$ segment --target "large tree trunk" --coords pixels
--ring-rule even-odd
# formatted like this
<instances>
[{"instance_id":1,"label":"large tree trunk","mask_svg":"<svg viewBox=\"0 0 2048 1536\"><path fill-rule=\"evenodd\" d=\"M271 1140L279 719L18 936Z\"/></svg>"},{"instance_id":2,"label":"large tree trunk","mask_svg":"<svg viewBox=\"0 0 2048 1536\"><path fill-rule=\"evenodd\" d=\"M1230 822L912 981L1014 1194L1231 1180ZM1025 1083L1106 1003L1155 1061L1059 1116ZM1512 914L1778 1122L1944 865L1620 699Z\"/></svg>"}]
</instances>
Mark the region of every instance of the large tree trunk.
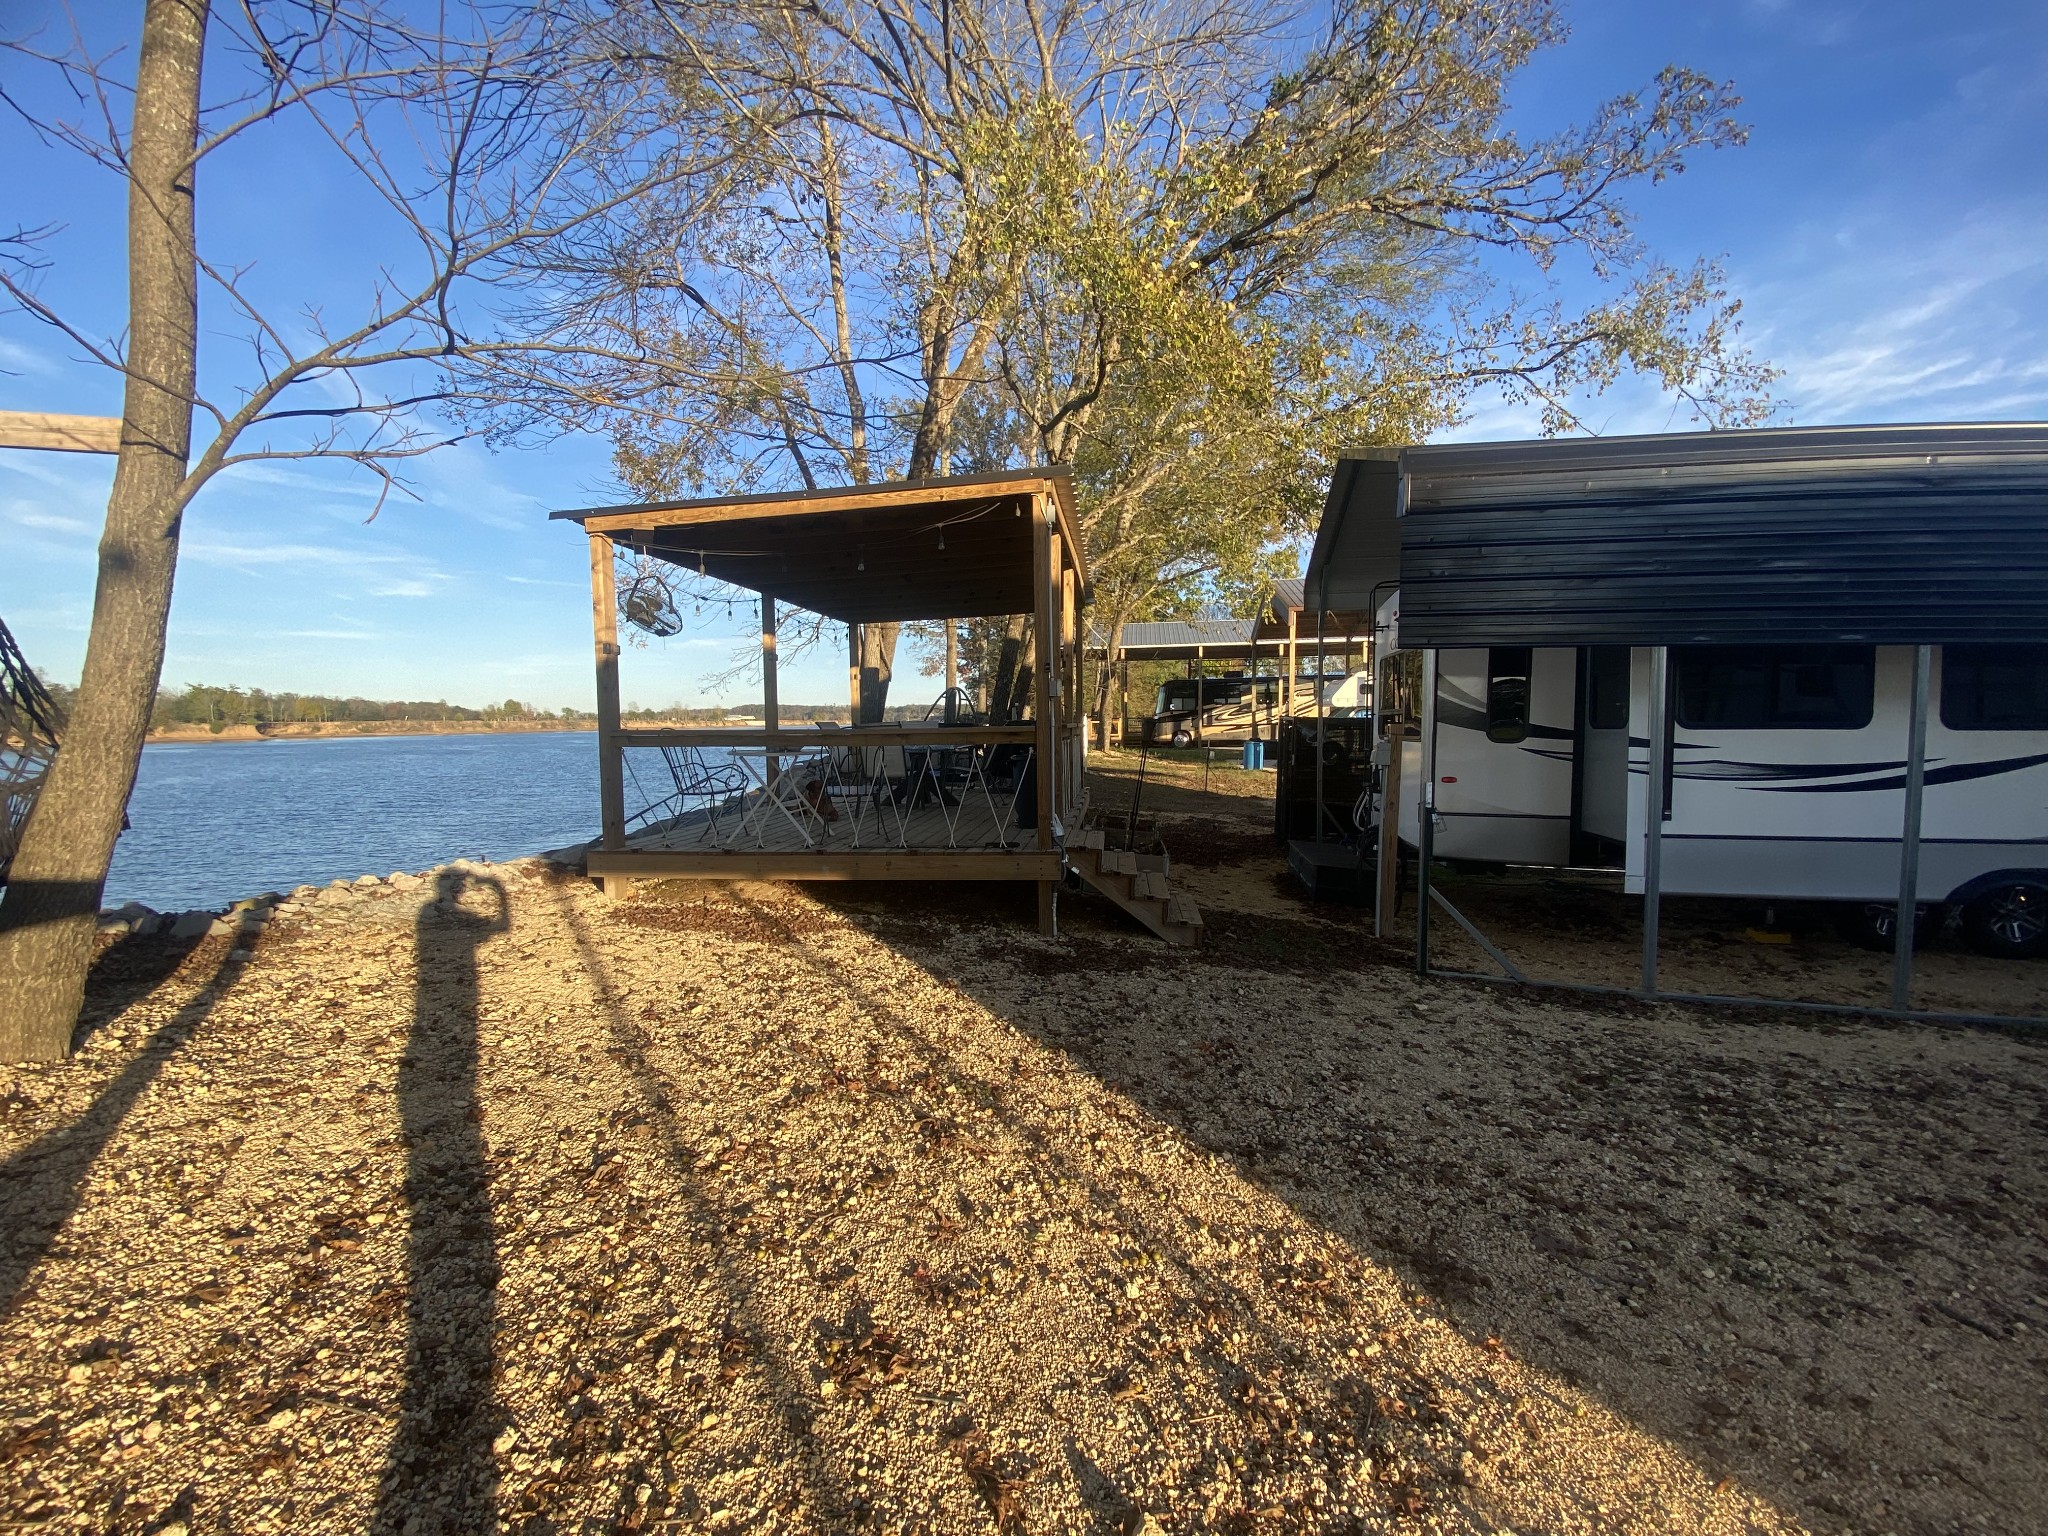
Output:
<instances>
[{"instance_id":1,"label":"large tree trunk","mask_svg":"<svg viewBox=\"0 0 2048 1536\"><path fill-rule=\"evenodd\" d=\"M989 716L991 723L1008 725L1019 715L1029 691L1035 642L1035 626L1028 615L1013 615L1008 618L999 650Z\"/></svg>"},{"instance_id":2,"label":"large tree trunk","mask_svg":"<svg viewBox=\"0 0 2048 1536\"><path fill-rule=\"evenodd\" d=\"M901 624L873 622L861 626L859 679L860 717L858 723L878 723L883 720L893 673L893 661Z\"/></svg>"},{"instance_id":3,"label":"large tree trunk","mask_svg":"<svg viewBox=\"0 0 2048 1536\"><path fill-rule=\"evenodd\" d=\"M193 167L208 0L147 0L138 62L130 159L129 229L130 345L119 456L100 547L94 610L81 684L62 745L24 833L0 907L0 1060L52 1060L66 1056L83 996L103 885L137 767L161 671L190 442L197 337Z\"/></svg>"}]
</instances>

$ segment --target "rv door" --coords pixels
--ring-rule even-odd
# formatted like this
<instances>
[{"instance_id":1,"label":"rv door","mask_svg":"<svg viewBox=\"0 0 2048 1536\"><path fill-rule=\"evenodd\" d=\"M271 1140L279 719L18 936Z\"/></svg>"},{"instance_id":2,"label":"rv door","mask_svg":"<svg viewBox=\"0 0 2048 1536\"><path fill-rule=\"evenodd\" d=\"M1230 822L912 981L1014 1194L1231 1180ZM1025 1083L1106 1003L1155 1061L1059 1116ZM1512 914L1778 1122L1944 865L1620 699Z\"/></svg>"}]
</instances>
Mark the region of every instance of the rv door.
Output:
<instances>
[{"instance_id":1,"label":"rv door","mask_svg":"<svg viewBox=\"0 0 2048 1536\"><path fill-rule=\"evenodd\" d=\"M1628 824L1630 695L1631 651L1623 646L1585 647L1580 654L1581 733L1575 801L1574 860L1583 863L1618 863ZM1600 841L1613 845L1602 849Z\"/></svg>"}]
</instances>

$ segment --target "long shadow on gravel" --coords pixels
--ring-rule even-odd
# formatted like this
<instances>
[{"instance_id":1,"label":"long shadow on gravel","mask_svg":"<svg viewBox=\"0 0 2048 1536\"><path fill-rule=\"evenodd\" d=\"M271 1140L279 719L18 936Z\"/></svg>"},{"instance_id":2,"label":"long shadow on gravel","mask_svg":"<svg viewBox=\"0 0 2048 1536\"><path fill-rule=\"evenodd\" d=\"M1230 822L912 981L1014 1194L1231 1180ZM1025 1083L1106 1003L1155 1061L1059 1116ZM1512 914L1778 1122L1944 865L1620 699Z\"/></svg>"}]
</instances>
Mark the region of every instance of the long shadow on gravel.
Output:
<instances>
[{"instance_id":1,"label":"long shadow on gravel","mask_svg":"<svg viewBox=\"0 0 2048 1536\"><path fill-rule=\"evenodd\" d=\"M997 900L900 887L832 892L822 898L1114 1087L1436 1300L1468 1339L1503 1346L1823 1530L2044 1532L2041 1378L2048 1362L2048 1050L1997 1036L1598 1000L1558 1000L1408 976L1406 955L1326 920L1212 912L1200 952L1122 935L1115 917L1062 906L1062 943L1030 940ZM1161 994L1135 1013L1104 1000L1103 980L1138 976ZM1019 971L1054 1005L1022 1018L1005 1000Z\"/></svg>"},{"instance_id":2,"label":"long shadow on gravel","mask_svg":"<svg viewBox=\"0 0 2048 1536\"><path fill-rule=\"evenodd\" d=\"M1323 1226L1403 1272L1472 1341L1493 1340L1820 1528L1911 1533L2048 1530L2039 1500L2048 1282L2048 1050L1983 1035L1972 1050L1933 1031L1623 1006L1558 1005L1360 966L1353 993L1289 964L1254 965L1242 934L1198 955L1079 935L1063 947L1020 944L991 928L981 954L1022 966L1058 1005L1023 1018L978 982L1002 975L933 948L929 963ZM1142 1019L1100 1000L1108 966L1179 984L1185 1015L1157 1005ZM946 931L901 915L878 924L911 959Z\"/></svg>"},{"instance_id":3,"label":"long shadow on gravel","mask_svg":"<svg viewBox=\"0 0 2048 1536\"><path fill-rule=\"evenodd\" d=\"M407 1160L405 1195L411 1212L407 1255L408 1373L371 1530L386 1536L495 1530L497 1478L492 1442L499 1426L494 1407L492 1346L499 1270L478 1101L479 948L510 925L507 893L498 879L449 870L439 875L435 902L422 906L417 928L417 981L413 1022L396 1084ZM467 893L490 909L481 913L459 904Z\"/></svg>"},{"instance_id":4,"label":"long shadow on gravel","mask_svg":"<svg viewBox=\"0 0 2048 1536\"><path fill-rule=\"evenodd\" d=\"M0 1222L0 1317L8 1312L38 1262L49 1252L61 1228L77 1208L84 1181L93 1164L143 1094L211 1012L219 991L228 948L224 943L213 959L216 969L204 986L145 1042L77 1119L29 1144L0 1165L0 1196L9 1219ZM139 1000L172 976L195 951L195 944L167 939L130 939L109 947L96 959L88 984L81 1034Z\"/></svg>"},{"instance_id":5,"label":"long shadow on gravel","mask_svg":"<svg viewBox=\"0 0 2048 1536\"><path fill-rule=\"evenodd\" d=\"M751 1273L746 1250L738 1245L720 1245L720 1282L739 1322L738 1335L778 1413L786 1440L778 1452L796 1463L813 1513L831 1530L858 1529L869 1513L868 1504L854 1493L812 1433L806 1375L789 1346L762 1322L754 1293L759 1278ZM613 1046L613 1059L631 1077L643 1112L670 1164L684 1175L696 1159L681 1135L670 1099L671 1089L650 1057L654 1044L646 1029L632 1018L598 944L572 904L565 901L558 907L597 991ZM671 1513L665 1506L670 1495L665 1491L660 1502L643 1510L630 1528L685 1525L695 1497L685 1492L685 1513ZM707 1230L717 1231L725 1225L726 1214L690 1180L692 1217ZM759 931L774 932L764 923Z\"/></svg>"}]
</instances>

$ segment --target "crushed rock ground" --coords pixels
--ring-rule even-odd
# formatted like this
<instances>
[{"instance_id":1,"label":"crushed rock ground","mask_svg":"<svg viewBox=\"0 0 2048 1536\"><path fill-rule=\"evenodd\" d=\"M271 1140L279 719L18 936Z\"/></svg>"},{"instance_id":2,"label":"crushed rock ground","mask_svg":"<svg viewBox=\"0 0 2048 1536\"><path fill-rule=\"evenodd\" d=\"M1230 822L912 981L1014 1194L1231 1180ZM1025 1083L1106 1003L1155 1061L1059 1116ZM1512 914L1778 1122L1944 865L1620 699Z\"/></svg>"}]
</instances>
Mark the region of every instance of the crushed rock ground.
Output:
<instances>
[{"instance_id":1,"label":"crushed rock ground","mask_svg":"<svg viewBox=\"0 0 2048 1536\"><path fill-rule=\"evenodd\" d=\"M1282 894L1253 820L1183 827L1210 932L1202 951L1167 950L1090 897L1063 900L1060 940L1035 935L1028 894L998 888L652 887L621 903L540 864L454 866L410 891L387 883L290 903L251 939L124 939L102 953L75 1062L0 1073L0 1527L130 1531L1898 1532L2048 1531L2048 1055L2018 1034L1614 1003L1415 979L1397 952Z\"/></svg>"}]
</instances>

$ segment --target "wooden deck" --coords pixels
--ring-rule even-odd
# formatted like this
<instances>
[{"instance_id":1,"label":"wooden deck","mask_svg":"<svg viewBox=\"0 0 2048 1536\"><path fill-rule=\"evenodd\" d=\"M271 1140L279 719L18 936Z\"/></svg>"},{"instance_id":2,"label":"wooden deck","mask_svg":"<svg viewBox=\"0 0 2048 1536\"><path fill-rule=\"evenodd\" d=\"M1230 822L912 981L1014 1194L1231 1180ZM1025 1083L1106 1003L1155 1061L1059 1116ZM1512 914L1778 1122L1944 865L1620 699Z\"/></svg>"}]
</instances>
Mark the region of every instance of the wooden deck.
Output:
<instances>
[{"instance_id":1,"label":"wooden deck","mask_svg":"<svg viewBox=\"0 0 2048 1536\"><path fill-rule=\"evenodd\" d=\"M993 792L994 812L977 786L957 804L943 806L931 800L899 815L896 806L864 796L833 799L831 817L764 802L758 794L720 806L715 813L701 809L628 837L624 849L590 851L587 866L593 876L654 878L921 879L1041 880L1059 877L1058 851L1039 848L1036 829L1017 827L1004 790Z\"/></svg>"}]
</instances>

